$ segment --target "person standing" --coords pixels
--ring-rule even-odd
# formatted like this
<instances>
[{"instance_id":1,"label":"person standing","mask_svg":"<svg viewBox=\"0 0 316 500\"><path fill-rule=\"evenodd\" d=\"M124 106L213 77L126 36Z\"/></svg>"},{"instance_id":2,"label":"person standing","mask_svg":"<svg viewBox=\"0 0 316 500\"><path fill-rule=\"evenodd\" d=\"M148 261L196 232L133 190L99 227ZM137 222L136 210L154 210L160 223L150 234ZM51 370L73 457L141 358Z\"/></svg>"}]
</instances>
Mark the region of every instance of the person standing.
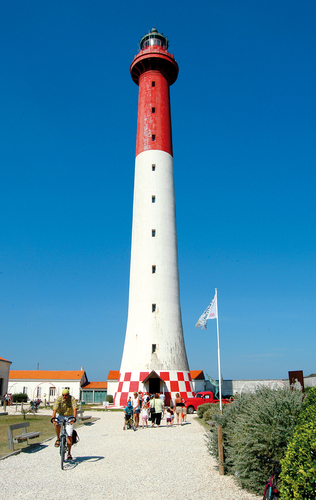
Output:
<instances>
[{"instance_id":1,"label":"person standing","mask_svg":"<svg viewBox=\"0 0 316 500\"><path fill-rule=\"evenodd\" d=\"M153 400L154 413L152 416L152 428L156 422L158 428L160 426L162 415L164 412L164 406L162 401L159 396L159 394L156 394Z\"/></svg>"},{"instance_id":2,"label":"person standing","mask_svg":"<svg viewBox=\"0 0 316 500\"><path fill-rule=\"evenodd\" d=\"M182 408L182 419L183 423L186 423L187 410L186 406L185 401L182 400L183 405Z\"/></svg>"},{"instance_id":3,"label":"person standing","mask_svg":"<svg viewBox=\"0 0 316 500\"><path fill-rule=\"evenodd\" d=\"M179 393L176 393L175 404L175 408L177 419L177 425L179 425L179 419L182 426L182 413L183 403Z\"/></svg>"},{"instance_id":4,"label":"person standing","mask_svg":"<svg viewBox=\"0 0 316 500\"><path fill-rule=\"evenodd\" d=\"M148 419L149 407L149 403L144 403L142 410L142 426L143 430L144 428L145 423L147 428L148 428Z\"/></svg>"},{"instance_id":5,"label":"person standing","mask_svg":"<svg viewBox=\"0 0 316 500\"><path fill-rule=\"evenodd\" d=\"M141 405L138 393L139 392L135 391L132 397L132 400L131 400L133 408L134 414L135 427L137 428L139 427L139 423L140 411Z\"/></svg>"},{"instance_id":6,"label":"person standing","mask_svg":"<svg viewBox=\"0 0 316 500\"><path fill-rule=\"evenodd\" d=\"M167 427L172 426L172 417L170 408L168 407L166 410L166 419Z\"/></svg>"},{"instance_id":7,"label":"person standing","mask_svg":"<svg viewBox=\"0 0 316 500\"><path fill-rule=\"evenodd\" d=\"M77 413L77 403L74 397L69 394L69 389L62 389L62 395L58 397L55 401L53 409L52 419L59 418L57 419L61 422L65 421L65 417L73 416L73 419L68 422L66 426L67 441L68 447L68 455L67 459L72 460L71 452L71 448L73 443L72 439L73 429L73 425L76 419ZM54 420L53 421L54 426L55 424L55 428L57 439L55 443L55 447L59 447L60 443L60 430L61 426Z\"/></svg>"},{"instance_id":8,"label":"person standing","mask_svg":"<svg viewBox=\"0 0 316 500\"><path fill-rule=\"evenodd\" d=\"M160 398L162 401L164 405L165 402L165 396L161 391L160 394Z\"/></svg>"}]
</instances>

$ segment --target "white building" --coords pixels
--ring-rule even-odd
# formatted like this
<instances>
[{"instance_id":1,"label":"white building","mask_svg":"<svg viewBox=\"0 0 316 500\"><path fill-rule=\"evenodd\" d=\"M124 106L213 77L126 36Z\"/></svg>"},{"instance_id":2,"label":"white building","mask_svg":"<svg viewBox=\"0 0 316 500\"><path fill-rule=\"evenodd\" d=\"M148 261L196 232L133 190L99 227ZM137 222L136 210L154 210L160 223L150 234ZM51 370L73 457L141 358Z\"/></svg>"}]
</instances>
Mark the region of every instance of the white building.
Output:
<instances>
[{"instance_id":1,"label":"white building","mask_svg":"<svg viewBox=\"0 0 316 500\"><path fill-rule=\"evenodd\" d=\"M0 358L0 399L1 401L3 397L8 391L8 385L10 369L11 362L1 357Z\"/></svg>"},{"instance_id":2,"label":"white building","mask_svg":"<svg viewBox=\"0 0 316 500\"><path fill-rule=\"evenodd\" d=\"M12 370L10 371L8 392L13 394L20 393L25 393L31 401L32 400L38 398L43 401L52 402L61 394L64 388L69 388L70 394L78 400L80 399L80 389L87 384L88 380L85 371L82 369L77 371L57 371L35 370Z\"/></svg>"}]
</instances>

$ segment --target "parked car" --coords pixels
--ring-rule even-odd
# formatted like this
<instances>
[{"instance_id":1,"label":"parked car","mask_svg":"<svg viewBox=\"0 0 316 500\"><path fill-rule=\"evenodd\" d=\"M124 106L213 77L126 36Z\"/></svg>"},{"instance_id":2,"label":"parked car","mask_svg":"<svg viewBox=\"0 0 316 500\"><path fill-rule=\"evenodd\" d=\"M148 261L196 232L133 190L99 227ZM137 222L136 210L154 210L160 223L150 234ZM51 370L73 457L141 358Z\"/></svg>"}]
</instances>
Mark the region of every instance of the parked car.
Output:
<instances>
[{"instance_id":1,"label":"parked car","mask_svg":"<svg viewBox=\"0 0 316 500\"><path fill-rule=\"evenodd\" d=\"M184 401L187 408L187 413L191 414L195 411L196 411L198 406L207 403L218 403L219 405L219 400L214 398L214 395L212 391L202 391L196 393L195 397L189 398L184 397L183 400ZM222 398L222 402L223 404L227 404L231 402L232 401L224 398Z\"/></svg>"}]
</instances>

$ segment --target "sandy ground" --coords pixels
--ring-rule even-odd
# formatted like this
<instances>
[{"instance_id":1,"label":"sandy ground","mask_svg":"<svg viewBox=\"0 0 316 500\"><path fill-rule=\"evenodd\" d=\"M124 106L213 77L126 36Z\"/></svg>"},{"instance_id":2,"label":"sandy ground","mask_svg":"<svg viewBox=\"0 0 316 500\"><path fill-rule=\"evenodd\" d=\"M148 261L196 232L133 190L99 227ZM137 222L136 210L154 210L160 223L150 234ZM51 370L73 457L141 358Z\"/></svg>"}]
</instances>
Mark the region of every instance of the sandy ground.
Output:
<instances>
[{"instance_id":1,"label":"sandy ground","mask_svg":"<svg viewBox=\"0 0 316 500\"><path fill-rule=\"evenodd\" d=\"M147 500L178 500L182 498L189 500L239 500L258 500L258 497L241 490L236 486L232 477L220 476L215 462L208 453L205 442L205 431L195 419L195 415L188 415L188 421L186 425L167 428L165 418L160 428L153 428L123 431L123 414L119 412L90 412L100 419L77 430L81 441L73 447L73 461L67 463L63 472L60 467L59 450L54 448L54 440L50 440L29 452L24 452L0 461L0 498L7 499L81 499L132 500L143 497Z\"/></svg>"}]
</instances>

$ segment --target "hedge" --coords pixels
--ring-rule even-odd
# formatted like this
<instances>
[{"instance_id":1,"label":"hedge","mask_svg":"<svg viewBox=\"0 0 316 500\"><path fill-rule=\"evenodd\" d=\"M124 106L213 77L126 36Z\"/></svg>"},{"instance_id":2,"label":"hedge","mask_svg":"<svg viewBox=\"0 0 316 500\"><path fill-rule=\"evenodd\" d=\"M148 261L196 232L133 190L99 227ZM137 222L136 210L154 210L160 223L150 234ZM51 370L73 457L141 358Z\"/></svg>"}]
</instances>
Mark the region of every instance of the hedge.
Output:
<instances>
[{"instance_id":1,"label":"hedge","mask_svg":"<svg viewBox=\"0 0 316 500\"><path fill-rule=\"evenodd\" d=\"M206 404L199 405L197 408L197 414L198 418L203 418L204 413L210 408L214 405L211 403L204 403Z\"/></svg>"},{"instance_id":2,"label":"hedge","mask_svg":"<svg viewBox=\"0 0 316 500\"><path fill-rule=\"evenodd\" d=\"M314 500L316 497L316 387L310 389L304 401L302 410L299 417L293 434L288 446L285 457L281 462L281 476L280 474L281 486L280 491L282 500L288 500L292 499L299 500Z\"/></svg>"},{"instance_id":3,"label":"hedge","mask_svg":"<svg viewBox=\"0 0 316 500\"><path fill-rule=\"evenodd\" d=\"M224 453L224 465L226 474L234 474L239 485L248 490L259 494L263 492L265 484L271 473L271 466L257 459L257 455L262 455L279 461L284 454L284 448L280 447L281 442L288 442L291 436L302 405L302 393L298 391L291 391L287 388L274 390L263 386L254 393L238 395L232 403L223 406L223 415L213 415L213 420L217 423L214 432L210 431L209 448L212 455L218 460L217 426L222 425Z\"/></svg>"},{"instance_id":4,"label":"hedge","mask_svg":"<svg viewBox=\"0 0 316 500\"><path fill-rule=\"evenodd\" d=\"M27 394L23 393L17 393L12 395L12 402L15 403L27 402Z\"/></svg>"}]
</instances>

